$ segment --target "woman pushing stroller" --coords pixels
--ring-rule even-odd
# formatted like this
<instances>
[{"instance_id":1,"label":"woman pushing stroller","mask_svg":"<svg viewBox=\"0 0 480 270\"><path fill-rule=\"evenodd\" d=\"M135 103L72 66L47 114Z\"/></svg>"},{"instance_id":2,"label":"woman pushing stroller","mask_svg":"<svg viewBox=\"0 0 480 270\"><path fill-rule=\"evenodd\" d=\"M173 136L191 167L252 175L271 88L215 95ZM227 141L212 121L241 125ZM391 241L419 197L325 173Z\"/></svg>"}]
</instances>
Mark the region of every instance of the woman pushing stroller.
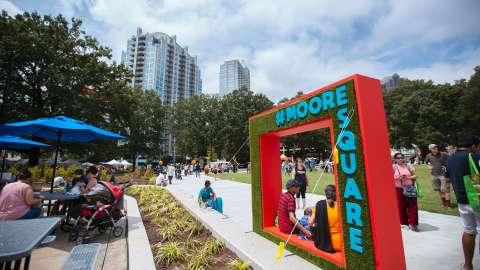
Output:
<instances>
[{"instance_id":1,"label":"woman pushing stroller","mask_svg":"<svg viewBox=\"0 0 480 270\"><path fill-rule=\"evenodd\" d=\"M69 215L75 219L74 229L71 236L72 240L76 238L78 242L82 242L89 229L98 228L100 232L104 232L108 228L113 227L114 231L114 236L120 236L124 229L114 224L123 216L122 211L122 205L123 191L119 186L115 186L110 183L102 182L98 182L96 176L98 172L96 166L92 166L87 169L86 174L88 180L86 184L81 181L77 182L73 189L78 188L82 196L79 202L70 209Z\"/></svg>"}]
</instances>

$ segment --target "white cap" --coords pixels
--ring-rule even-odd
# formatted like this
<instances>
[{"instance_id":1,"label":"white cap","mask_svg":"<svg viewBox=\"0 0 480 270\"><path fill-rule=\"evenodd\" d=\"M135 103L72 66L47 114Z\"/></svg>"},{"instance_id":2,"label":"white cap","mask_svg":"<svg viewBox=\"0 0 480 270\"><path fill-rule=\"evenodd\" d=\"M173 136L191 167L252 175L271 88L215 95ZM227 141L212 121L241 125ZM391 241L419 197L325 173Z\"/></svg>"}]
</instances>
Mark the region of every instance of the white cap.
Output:
<instances>
[{"instance_id":1,"label":"white cap","mask_svg":"<svg viewBox=\"0 0 480 270\"><path fill-rule=\"evenodd\" d=\"M428 147L429 150L431 150L436 147L438 146L435 144L429 144Z\"/></svg>"}]
</instances>

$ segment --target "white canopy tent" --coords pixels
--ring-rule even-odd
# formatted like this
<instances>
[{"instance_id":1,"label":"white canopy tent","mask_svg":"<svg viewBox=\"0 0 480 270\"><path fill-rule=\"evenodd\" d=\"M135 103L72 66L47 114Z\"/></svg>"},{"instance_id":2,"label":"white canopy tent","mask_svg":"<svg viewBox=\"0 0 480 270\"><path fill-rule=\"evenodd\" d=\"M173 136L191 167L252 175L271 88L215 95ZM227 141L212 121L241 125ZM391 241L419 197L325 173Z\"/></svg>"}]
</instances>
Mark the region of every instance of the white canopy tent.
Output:
<instances>
[{"instance_id":1,"label":"white canopy tent","mask_svg":"<svg viewBox=\"0 0 480 270\"><path fill-rule=\"evenodd\" d=\"M120 165L127 166L131 166L134 164L127 162L129 161L123 160L120 162Z\"/></svg>"},{"instance_id":2,"label":"white canopy tent","mask_svg":"<svg viewBox=\"0 0 480 270\"><path fill-rule=\"evenodd\" d=\"M114 159L112 160L104 163L104 164L113 166L116 165L122 165L121 162L118 161Z\"/></svg>"}]
</instances>

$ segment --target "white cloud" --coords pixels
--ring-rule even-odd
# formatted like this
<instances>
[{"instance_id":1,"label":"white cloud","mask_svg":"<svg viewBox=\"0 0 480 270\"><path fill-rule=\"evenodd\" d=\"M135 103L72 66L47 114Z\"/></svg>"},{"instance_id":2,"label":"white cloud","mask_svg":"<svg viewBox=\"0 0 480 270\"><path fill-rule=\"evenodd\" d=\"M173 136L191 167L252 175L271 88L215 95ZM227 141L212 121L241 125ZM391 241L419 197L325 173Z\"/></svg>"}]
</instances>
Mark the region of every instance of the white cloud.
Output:
<instances>
[{"instance_id":1,"label":"white cloud","mask_svg":"<svg viewBox=\"0 0 480 270\"><path fill-rule=\"evenodd\" d=\"M409 68L398 71L404 77L412 79L422 79L431 80L438 83L451 83L459 79L464 78L468 79L473 73L473 67L480 65L480 48L475 50L466 52L461 55L461 59L457 62L452 63L442 62L435 62L429 65L423 66L424 67Z\"/></svg>"},{"instance_id":2,"label":"white cloud","mask_svg":"<svg viewBox=\"0 0 480 270\"><path fill-rule=\"evenodd\" d=\"M9 1L5 0L1 0L3 1L0 1L0 10L5 10L11 16L15 15L16 14L21 12L21 10L19 8Z\"/></svg>"},{"instance_id":3,"label":"white cloud","mask_svg":"<svg viewBox=\"0 0 480 270\"><path fill-rule=\"evenodd\" d=\"M225 60L235 58L245 60L251 71L252 89L265 93L274 100L293 95L299 90L311 90L354 73L360 73L380 78L397 71L402 77L421 78L430 78L440 83L470 76L473 66L480 64L480 45L472 44L467 51L454 56L443 55L442 59L405 63L406 59L414 58L418 48L429 48L434 45L444 50L448 43L468 37L480 40L479 1L473 0L439 2L434 0L417 1L413 0L398 1L390 0L379 1L373 0L343 2L331 0L312 1L300 0L294 2L286 0L253 0L231 1L203 0L128 1L84 0L84 2L62 0L61 10L79 15L87 13L93 19L85 23L86 31L95 35L101 41L113 49L115 60L119 59L121 51L126 45L126 39L135 33L137 25L149 32L161 31L170 35L175 34L180 45L189 47L190 52L199 58L204 84L204 92L217 92L219 66Z\"/></svg>"}]
</instances>

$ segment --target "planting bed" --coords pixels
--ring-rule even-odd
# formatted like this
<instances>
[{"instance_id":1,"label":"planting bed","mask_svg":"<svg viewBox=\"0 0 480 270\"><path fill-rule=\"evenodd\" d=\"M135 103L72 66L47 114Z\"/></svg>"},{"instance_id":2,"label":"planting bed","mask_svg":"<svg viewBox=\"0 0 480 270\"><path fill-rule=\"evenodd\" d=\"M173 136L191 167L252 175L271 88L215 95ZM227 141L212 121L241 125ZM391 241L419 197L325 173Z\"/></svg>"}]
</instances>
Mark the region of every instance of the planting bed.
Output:
<instances>
[{"instance_id":1,"label":"planting bed","mask_svg":"<svg viewBox=\"0 0 480 270\"><path fill-rule=\"evenodd\" d=\"M157 269L186 269L190 270L211 269L234 269L243 270L252 269L249 265L241 261L233 252L226 248L222 242L214 238L208 230L203 225L190 215L188 211L183 208L167 190L158 188L153 186L134 186L127 188L126 193L136 198L138 202L144 225L146 229L152 251L154 256Z\"/></svg>"}]
</instances>

